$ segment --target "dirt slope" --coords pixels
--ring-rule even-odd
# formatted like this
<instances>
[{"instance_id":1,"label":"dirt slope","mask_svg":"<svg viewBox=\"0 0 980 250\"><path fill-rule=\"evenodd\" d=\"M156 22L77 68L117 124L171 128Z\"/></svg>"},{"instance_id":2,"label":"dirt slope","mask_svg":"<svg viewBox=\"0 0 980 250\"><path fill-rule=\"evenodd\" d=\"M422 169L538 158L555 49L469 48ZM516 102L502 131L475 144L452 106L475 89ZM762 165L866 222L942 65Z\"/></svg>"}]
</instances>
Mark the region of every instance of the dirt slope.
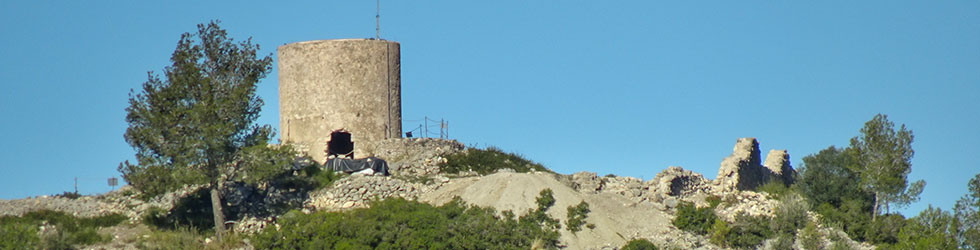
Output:
<instances>
[{"instance_id":1,"label":"dirt slope","mask_svg":"<svg viewBox=\"0 0 980 250\"><path fill-rule=\"evenodd\" d=\"M679 241L683 239L664 239L664 235L674 235L666 238L693 238L694 236L671 230L670 222L673 217L647 203L637 203L615 194L586 194L578 192L557 181L551 173L499 173L487 176L456 179L440 188L421 196L419 200L435 204L444 204L457 195L470 204L494 207L499 211L510 210L519 215L524 214L530 209L536 207L535 199L541 190L549 188L553 191L556 203L548 212L552 217L561 220L563 225L561 242L567 245L567 249L601 249L605 247L619 247L632 238L662 239L664 241ZM577 204L583 200L590 204L590 212L586 222L596 225L594 229L583 228L580 232L573 234L564 228L567 207ZM697 239L686 239L687 242L700 241Z\"/></svg>"}]
</instances>

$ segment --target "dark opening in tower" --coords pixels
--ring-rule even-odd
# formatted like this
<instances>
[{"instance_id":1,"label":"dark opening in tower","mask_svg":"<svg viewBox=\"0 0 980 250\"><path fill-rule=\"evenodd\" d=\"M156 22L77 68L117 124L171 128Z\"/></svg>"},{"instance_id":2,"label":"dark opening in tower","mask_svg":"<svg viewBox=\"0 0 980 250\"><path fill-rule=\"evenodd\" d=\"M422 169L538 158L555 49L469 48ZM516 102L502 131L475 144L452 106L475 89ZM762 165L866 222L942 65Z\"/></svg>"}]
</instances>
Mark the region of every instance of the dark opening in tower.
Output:
<instances>
[{"instance_id":1,"label":"dark opening in tower","mask_svg":"<svg viewBox=\"0 0 980 250\"><path fill-rule=\"evenodd\" d=\"M351 139L351 135L349 132L342 130L337 130L330 133L330 139L327 143L327 158L345 157L353 159L354 157L354 144Z\"/></svg>"}]
</instances>

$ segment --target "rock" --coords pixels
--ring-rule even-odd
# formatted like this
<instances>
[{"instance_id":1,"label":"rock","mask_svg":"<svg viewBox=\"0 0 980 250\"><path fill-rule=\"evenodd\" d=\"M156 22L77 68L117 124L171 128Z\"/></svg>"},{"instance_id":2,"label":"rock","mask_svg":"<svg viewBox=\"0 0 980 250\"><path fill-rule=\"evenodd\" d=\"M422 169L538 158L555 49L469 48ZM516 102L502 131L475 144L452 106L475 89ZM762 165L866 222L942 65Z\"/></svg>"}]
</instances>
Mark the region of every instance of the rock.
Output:
<instances>
[{"instance_id":1,"label":"rock","mask_svg":"<svg viewBox=\"0 0 980 250\"><path fill-rule=\"evenodd\" d=\"M675 208L678 204L679 202L676 198L672 197L668 197L668 198L664 200L663 204L668 208L671 209Z\"/></svg>"},{"instance_id":2,"label":"rock","mask_svg":"<svg viewBox=\"0 0 980 250\"><path fill-rule=\"evenodd\" d=\"M507 168L496 169L496 173L516 173L515 169Z\"/></svg>"},{"instance_id":3,"label":"rock","mask_svg":"<svg viewBox=\"0 0 980 250\"><path fill-rule=\"evenodd\" d=\"M435 178L438 182L445 183L449 182L449 178L444 176L436 176Z\"/></svg>"},{"instance_id":4,"label":"rock","mask_svg":"<svg viewBox=\"0 0 980 250\"><path fill-rule=\"evenodd\" d=\"M589 193L595 193L602 189L602 182L598 178L597 174L593 172L587 172L583 171L572 174L571 178L572 180L572 188L580 192Z\"/></svg>"}]
</instances>

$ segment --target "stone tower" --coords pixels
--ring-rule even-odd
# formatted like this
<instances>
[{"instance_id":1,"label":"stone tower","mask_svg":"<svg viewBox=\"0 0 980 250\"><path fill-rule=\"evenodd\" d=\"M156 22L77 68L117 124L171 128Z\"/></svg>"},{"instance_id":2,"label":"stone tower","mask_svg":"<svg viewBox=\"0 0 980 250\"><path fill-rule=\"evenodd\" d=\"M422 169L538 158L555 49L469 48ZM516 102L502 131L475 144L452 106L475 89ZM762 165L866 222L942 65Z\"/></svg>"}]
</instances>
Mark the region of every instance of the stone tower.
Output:
<instances>
[{"instance_id":1,"label":"stone tower","mask_svg":"<svg viewBox=\"0 0 980 250\"><path fill-rule=\"evenodd\" d=\"M359 157L374 155L374 146L387 138L401 138L400 47L398 42L370 39L342 39L298 42L279 46L277 51L279 88L280 136L282 143L292 144L322 164L326 158L326 143L330 138L331 132L343 129L349 132L354 145L354 154Z\"/></svg>"}]
</instances>

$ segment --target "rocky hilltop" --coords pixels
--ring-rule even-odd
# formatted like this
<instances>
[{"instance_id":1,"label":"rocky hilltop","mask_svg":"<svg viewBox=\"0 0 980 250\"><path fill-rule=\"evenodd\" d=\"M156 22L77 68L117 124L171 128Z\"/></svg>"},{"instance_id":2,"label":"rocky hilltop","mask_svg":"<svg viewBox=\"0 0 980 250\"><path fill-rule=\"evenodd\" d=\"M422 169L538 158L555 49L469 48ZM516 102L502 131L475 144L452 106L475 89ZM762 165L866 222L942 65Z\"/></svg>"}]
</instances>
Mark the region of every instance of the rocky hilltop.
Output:
<instances>
[{"instance_id":1,"label":"rocky hilltop","mask_svg":"<svg viewBox=\"0 0 980 250\"><path fill-rule=\"evenodd\" d=\"M548 210L550 216L563 220L566 216L564 208L585 201L592 208L586 221L593 226L575 234L562 229L560 241L567 249L615 249L631 239L647 239L661 246L683 249L722 249L710 243L707 237L680 230L671 223L682 203L692 203L699 207L707 207L711 197L724 201L726 205L714 207L714 214L729 222L734 222L737 214L772 217L780 202L764 192L751 191L770 181L793 182L793 171L786 150L770 150L763 161L758 141L753 138L738 138L731 154L722 160L716 178L711 181L702 175L676 166L667 167L650 180L617 176L600 176L591 172L580 172L568 175L537 171L518 173L509 169L500 169L496 173L481 175L471 171L454 174L441 173L439 168L448 155L464 151L466 147L455 141L428 139L391 139L377 146L378 157L389 160L391 176L347 175L324 188L307 193L291 192L287 189L268 186L261 190L242 190L230 188L222 193L226 201L247 207L229 212L238 220L232 223L235 231L250 234L276 224L277 215L271 204L294 204L306 212L318 210L340 211L369 206L371 200L397 197L442 205L457 196L469 204L492 207L499 211L509 210L519 215L536 206L535 198L542 189L553 189L556 209ZM0 215L18 215L34 210L47 209L66 212L83 218L113 213L125 214L134 225L153 208L172 209L181 198L196 193L199 187L187 186L180 190L145 201L136 198L138 193L126 186L110 193L73 199L61 197L43 196L17 200L0 200ZM111 243L90 247L110 249L134 247L126 237L140 237L110 230L116 233ZM819 226L823 235L840 235L844 233L830 227ZM851 248L860 249L871 247L851 241L844 236ZM771 239L759 248L772 249ZM810 213L810 220L818 222L817 215ZM310 164L298 160L297 165Z\"/></svg>"}]
</instances>

